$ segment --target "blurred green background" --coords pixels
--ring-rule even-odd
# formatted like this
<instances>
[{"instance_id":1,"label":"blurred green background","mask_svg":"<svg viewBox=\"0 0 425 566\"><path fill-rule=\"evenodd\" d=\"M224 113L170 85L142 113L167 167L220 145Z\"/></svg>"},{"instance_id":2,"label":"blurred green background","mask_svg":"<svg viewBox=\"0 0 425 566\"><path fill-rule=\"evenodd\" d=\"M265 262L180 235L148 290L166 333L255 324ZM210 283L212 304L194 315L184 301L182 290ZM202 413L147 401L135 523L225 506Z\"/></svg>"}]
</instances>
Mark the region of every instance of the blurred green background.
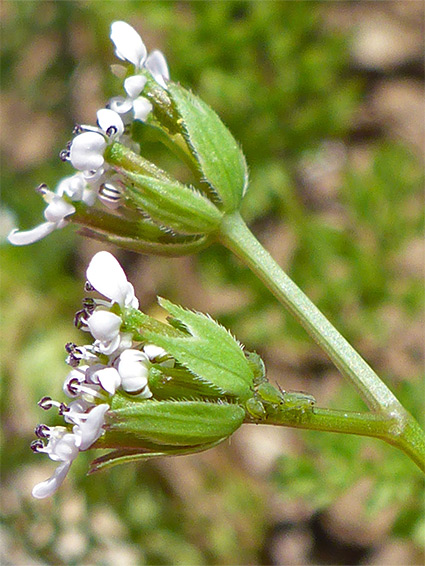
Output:
<instances>
[{"instance_id":1,"label":"blurred green background","mask_svg":"<svg viewBox=\"0 0 425 566\"><path fill-rule=\"evenodd\" d=\"M111 95L121 94L121 86L108 70L116 61L109 38L110 22L125 19L140 32L149 49L161 48L167 56L172 78L193 89L218 112L243 147L250 169L251 184L243 211L254 232L284 268L364 356L417 418L422 418L423 293L422 200L423 166L423 11L421 2L144 2L111 0L107 2L52 2L8 1L2 2L1 117L2 179L2 398L2 564L46 564L159 564L422 564L425 529L422 475L404 455L376 440L268 427L244 426L226 444L200 455L130 465L86 478L85 473L93 454L81 454L54 500L33 501L30 488L50 475L55 464L29 450L35 424L47 418L35 403L45 394L61 399L61 384L66 374L64 343L84 343L86 337L73 328L72 319L81 302L86 264L99 247L69 227L28 248L13 248L3 241L10 227L30 228L41 222L43 202L32 189L43 181L53 186L72 169L57 159L75 123L94 123L95 113ZM145 311L157 315L156 294L213 315L266 360L270 380L286 388L314 393L319 405L358 410L366 408L324 355L256 279L226 251L215 245L196 257L169 259L142 256L111 249L124 265ZM155 146L148 154L160 164L168 158Z\"/></svg>"}]
</instances>

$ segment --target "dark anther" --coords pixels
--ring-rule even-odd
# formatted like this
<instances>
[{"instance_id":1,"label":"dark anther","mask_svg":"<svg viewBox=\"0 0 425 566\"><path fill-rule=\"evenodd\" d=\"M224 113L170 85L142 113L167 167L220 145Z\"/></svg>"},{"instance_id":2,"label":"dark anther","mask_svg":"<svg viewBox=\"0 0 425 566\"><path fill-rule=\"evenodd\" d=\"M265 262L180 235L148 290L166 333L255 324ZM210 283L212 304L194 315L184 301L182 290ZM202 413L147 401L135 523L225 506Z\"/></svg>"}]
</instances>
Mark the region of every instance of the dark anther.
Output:
<instances>
[{"instance_id":1,"label":"dark anther","mask_svg":"<svg viewBox=\"0 0 425 566\"><path fill-rule=\"evenodd\" d=\"M48 189L48 187L46 183L41 183L41 184L37 186L35 190L41 194L45 194Z\"/></svg>"},{"instance_id":2,"label":"dark anther","mask_svg":"<svg viewBox=\"0 0 425 566\"><path fill-rule=\"evenodd\" d=\"M66 162L69 158L70 157L70 153L68 149L63 149L59 154L59 159L60 157L61 161Z\"/></svg>"},{"instance_id":3,"label":"dark anther","mask_svg":"<svg viewBox=\"0 0 425 566\"><path fill-rule=\"evenodd\" d=\"M85 320L86 315L87 317L87 312L83 309L78 311L77 312L74 317L74 325L79 329L81 329L84 325L86 321Z\"/></svg>"},{"instance_id":4,"label":"dark anther","mask_svg":"<svg viewBox=\"0 0 425 566\"><path fill-rule=\"evenodd\" d=\"M78 366L80 362L80 358L76 357L72 352L66 359L65 362L69 365L74 368Z\"/></svg>"},{"instance_id":5,"label":"dark anther","mask_svg":"<svg viewBox=\"0 0 425 566\"><path fill-rule=\"evenodd\" d=\"M47 425L43 424L40 424L35 427L34 432L37 437L41 439L43 438L47 438L51 435L49 435L50 429Z\"/></svg>"},{"instance_id":6,"label":"dark anther","mask_svg":"<svg viewBox=\"0 0 425 566\"><path fill-rule=\"evenodd\" d=\"M106 130L106 134L109 138L110 137L114 135L117 134L118 130L117 127L112 125Z\"/></svg>"},{"instance_id":7,"label":"dark anther","mask_svg":"<svg viewBox=\"0 0 425 566\"><path fill-rule=\"evenodd\" d=\"M68 390L71 395L77 395L79 391L79 386L80 384L78 379L77 378L73 378L68 382L66 386Z\"/></svg>"},{"instance_id":8,"label":"dark anther","mask_svg":"<svg viewBox=\"0 0 425 566\"><path fill-rule=\"evenodd\" d=\"M63 416L63 414L69 411L69 407L64 403L62 402L60 405L59 410L58 412L60 416Z\"/></svg>"},{"instance_id":9,"label":"dark anther","mask_svg":"<svg viewBox=\"0 0 425 566\"><path fill-rule=\"evenodd\" d=\"M84 290L87 292L93 292L95 290L94 288L89 281L86 281L84 286Z\"/></svg>"},{"instance_id":10,"label":"dark anther","mask_svg":"<svg viewBox=\"0 0 425 566\"><path fill-rule=\"evenodd\" d=\"M53 405L51 397L45 396L38 402L38 406L43 409L45 410L49 410Z\"/></svg>"},{"instance_id":11,"label":"dark anther","mask_svg":"<svg viewBox=\"0 0 425 566\"><path fill-rule=\"evenodd\" d=\"M96 306L96 302L93 298L87 297L83 299L82 304L87 314L92 314Z\"/></svg>"},{"instance_id":12,"label":"dark anther","mask_svg":"<svg viewBox=\"0 0 425 566\"><path fill-rule=\"evenodd\" d=\"M44 448L44 443L40 440L34 440L36 441L32 441L30 445L31 450L36 453L40 451L40 449Z\"/></svg>"},{"instance_id":13,"label":"dark anther","mask_svg":"<svg viewBox=\"0 0 425 566\"><path fill-rule=\"evenodd\" d=\"M77 347L75 343L69 342L65 345L65 348L66 352L71 353L73 353L74 349Z\"/></svg>"},{"instance_id":14,"label":"dark anther","mask_svg":"<svg viewBox=\"0 0 425 566\"><path fill-rule=\"evenodd\" d=\"M82 125L76 124L73 129L72 134L75 135L81 134L83 131Z\"/></svg>"}]
</instances>

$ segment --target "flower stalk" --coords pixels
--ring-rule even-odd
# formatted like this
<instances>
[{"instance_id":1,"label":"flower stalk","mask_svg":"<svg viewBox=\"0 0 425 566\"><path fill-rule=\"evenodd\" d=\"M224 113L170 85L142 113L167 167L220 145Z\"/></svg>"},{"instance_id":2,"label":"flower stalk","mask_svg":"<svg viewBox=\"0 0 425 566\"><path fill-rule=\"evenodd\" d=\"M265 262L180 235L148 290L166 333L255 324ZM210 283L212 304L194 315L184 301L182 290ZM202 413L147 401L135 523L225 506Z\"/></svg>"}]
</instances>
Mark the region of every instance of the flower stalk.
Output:
<instances>
[{"instance_id":1,"label":"flower stalk","mask_svg":"<svg viewBox=\"0 0 425 566\"><path fill-rule=\"evenodd\" d=\"M291 415L281 412L267 423L274 424L379 437L403 451L425 472L425 436L418 423L365 361L279 266L255 237L246 225L239 213L224 216L220 229L218 240L244 262L263 282L274 295L297 319L316 342L329 356L339 370L354 386L373 413L351 413L315 408L313 412L306 413L301 419L291 419Z\"/></svg>"}]
</instances>

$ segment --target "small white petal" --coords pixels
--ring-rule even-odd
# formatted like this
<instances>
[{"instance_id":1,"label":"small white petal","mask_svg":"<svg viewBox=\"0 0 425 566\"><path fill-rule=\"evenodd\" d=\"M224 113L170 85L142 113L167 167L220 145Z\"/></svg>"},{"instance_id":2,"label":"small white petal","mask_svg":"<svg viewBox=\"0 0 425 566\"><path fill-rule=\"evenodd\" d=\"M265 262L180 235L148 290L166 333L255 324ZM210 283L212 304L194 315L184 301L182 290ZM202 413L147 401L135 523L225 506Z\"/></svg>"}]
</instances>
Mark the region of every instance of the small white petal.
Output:
<instances>
[{"instance_id":1,"label":"small white petal","mask_svg":"<svg viewBox=\"0 0 425 566\"><path fill-rule=\"evenodd\" d=\"M143 97L139 97L133 101L134 119L139 120L145 122L152 109L152 105L149 100Z\"/></svg>"},{"instance_id":2,"label":"small white petal","mask_svg":"<svg viewBox=\"0 0 425 566\"><path fill-rule=\"evenodd\" d=\"M97 122L101 129L106 133L110 127L117 129L113 137L119 137L123 134L124 130L124 125L122 120L119 114L113 110L108 108L104 108L97 111Z\"/></svg>"},{"instance_id":3,"label":"small white petal","mask_svg":"<svg viewBox=\"0 0 425 566\"><path fill-rule=\"evenodd\" d=\"M162 357L167 355L167 352L162 348L158 346L151 344L146 344L143 348L144 353L145 353L150 360L157 358Z\"/></svg>"},{"instance_id":4,"label":"small white petal","mask_svg":"<svg viewBox=\"0 0 425 566\"><path fill-rule=\"evenodd\" d=\"M91 315L87 321L87 325L93 337L97 340L108 343L115 339L119 334L120 327L123 319L115 314L105 310L97 310Z\"/></svg>"},{"instance_id":5,"label":"small white petal","mask_svg":"<svg viewBox=\"0 0 425 566\"><path fill-rule=\"evenodd\" d=\"M57 222L46 222L30 230L26 231L20 231L17 229L11 230L13 231L6 237L11 244L20 246L30 244L40 240L52 232L57 228Z\"/></svg>"},{"instance_id":6,"label":"small white petal","mask_svg":"<svg viewBox=\"0 0 425 566\"><path fill-rule=\"evenodd\" d=\"M70 468L72 461L64 462L57 467L52 477L45 481L38 484L34 487L32 491L32 495L34 498L41 499L51 496L60 486L63 482Z\"/></svg>"},{"instance_id":7,"label":"small white petal","mask_svg":"<svg viewBox=\"0 0 425 566\"><path fill-rule=\"evenodd\" d=\"M134 295L134 291L133 287L128 281L124 271L119 263L113 255L105 251L103 251L96 254L92 259L87 269L86 274L88 280L95 289L100 293L121 306L127 306L138 307L138 302Z\"/></svg>"},{"instance_id":8,"label":"small white petal","mask_svg":"<svg viewBox=\"0 0 425 566\"><path fill-rule=\"evenodd\" d=\"M122 120L124 124L130 124L133 120L133 107L132 100L128 98L121 96L117 96L109 99L107 106L112 110L116 112L120 115Z\"/></svg>"},{"instance_id":9,"label":"small white petal","mask_svg":"<svg viewBox=\"0 0 425 566\"><path fill-rule=\"evenodd\" d=\"M121 341L119 333L115 338L108 342L96 340L93 345L102 353L108 356L115 356L120 349L120 343Z\"/></svg>"},{"instance_id":10,"label":"small white petal","mask_svg":"<svg viewBox=\"0 0 425 566\"><path fill-rule=\"evenodd\" d=\"M99 169L104 164L103 152L106 146L106 142L104 138L101 134L94 132L84 132L73 139L70 149L70 161L74 168L83 171L90 171Z\"/></svg>"},{"instance_id":11,"label":"small white petal","mask_svg":"<svg viewBox=\"0 0 425 566\"><path fill-rule=\"evenodd\" d=\"M44 211L44 216L48 222L56 222L58 223L66 217L74 213L76 209L73 205L65 201L61 196L55 195Z\"/></svg>"},{"instance_id":12,"label":"small white petal","mask_svg":"<svg viewBox=\"0 0 425 566\"><path fill-rule=\"evenodd\" d=\"M137 68L141 68L146 58L147 50L139 34L128 24L122 21L117 21L112 23L111 28L110 37L116 48L116 54L120 59L129 61L134 64Z\"/></svg>"},{"instance_id":13,"label":"small white petal","mask_svg":"<svg viewBox=\"0 0 425 566\"><path fill-rule=\"evenodd\" d=\"M96 371L91 375L91 379L100 384L102 388L110 394L113 395L115 394L116 390L121 384L121 378L118 372L115 368L111 367L104 367Z\"/></svg>"},{"instance_id":14,"label":"small white petal","mask_svg":"<svg viewBox=\"0 0 425 566\"><path fill-rule=\"evenodd\" d=\"M102 404L94 407L90 412L86 420L80 424L73 427L73 432L77 438L77 442L80 451L87 450L101 435L103 431L103 426L105 422L105 415L109 408L110 408L108 404Z\"/></svg>"},{"instance_id":15,"label":"small white petal","mask_svg":"<svg viewBox=\"0 0 425 566\"><path fill-rule=\"evenodd\" d=\"M148 382L148 372L149 370L147 357L142 351L130 349L123 352L120 356L118 361L117 368L121 377L121 386L123 390L130 393L140 391L144 389Z\"/></svg>"},{"instance_id":16,"label":"small white petal","mask_svg":"<svg viewBox=\"0 0 425 566\"><path fill-rule=\"evenodd\" d=\"M166 83L169 79L169 72L167 63L165 58L161 51L157 50L153 50L149 55L146 61L145 66L151 73L155 81L161 86L165 89L167 88Z\"/></svg>"},{"instance_id":17,"label":"small white petal","mask_svg":"<svg viewBox=\"0 0 425 566\"><path fill-rule=\"evenodd\" d=\"M135 98L139 96L143 89L148 79L142 75L133 75L124 80L124 88L130 98Z\"/></svg>"}]
</instances>

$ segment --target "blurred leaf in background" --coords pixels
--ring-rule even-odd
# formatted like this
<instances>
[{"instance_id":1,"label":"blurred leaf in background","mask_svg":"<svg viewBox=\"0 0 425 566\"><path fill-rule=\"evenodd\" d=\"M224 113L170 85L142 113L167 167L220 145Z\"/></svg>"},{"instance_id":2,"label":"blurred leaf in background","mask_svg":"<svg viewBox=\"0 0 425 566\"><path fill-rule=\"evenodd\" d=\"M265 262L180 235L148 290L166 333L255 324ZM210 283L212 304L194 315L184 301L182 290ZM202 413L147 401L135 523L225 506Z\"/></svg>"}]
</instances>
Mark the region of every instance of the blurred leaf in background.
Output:
<instances>
[{"instance_id":1,"label":"blurred leaf in background","mask_svg":"<svg viewBox=\"0 0 425 566\"><path fill-rule=\"evenodd\" d=\"M52 187L71 170L57 159L75 123L92 123L97 109L121 87L108 68L115 61L108 26L115 19L126 20L141 33L149 49L160 48L167 56L172 78L189 87L214 108L243 147L250 169L251 184L244 205L244 215L270 252L380 374L417 418L423 409L420 379L423 348L422 233L423 133L416 109L423 113L423 21L418 3L405 1L376 3L264 2L147 2L115 1L9 2L2 3L2 237L16 222L23 229L39 224L44 204L32 188L45 181ZM57 394L66 371L64 343L83 340L70 323L83 295L82 284L87 261L100 246L79 236L71 226L26 249L2 245L2 466L3 562L14 564L310 564L419 563L424 540L423 481L413 465L401 454L375 440L245 425L230 442L204 454L119 468L87 478L88 458L81 457L54 501L32 501L31 486L49 475L50 466L34 457L29 448L34 426L42 417L35 402L56 387ZM365 408L296 322L280 308L265 288L226 251L215 245L196 257L170 260L118 252L146 312L156 315L155 294L213 315L266 360L269 378L286 389L307 390L315 395L320 405L360 410ZM156 144L146 149L149 157L179 176L179 165Z\"/></svg>"}]
</instances>

